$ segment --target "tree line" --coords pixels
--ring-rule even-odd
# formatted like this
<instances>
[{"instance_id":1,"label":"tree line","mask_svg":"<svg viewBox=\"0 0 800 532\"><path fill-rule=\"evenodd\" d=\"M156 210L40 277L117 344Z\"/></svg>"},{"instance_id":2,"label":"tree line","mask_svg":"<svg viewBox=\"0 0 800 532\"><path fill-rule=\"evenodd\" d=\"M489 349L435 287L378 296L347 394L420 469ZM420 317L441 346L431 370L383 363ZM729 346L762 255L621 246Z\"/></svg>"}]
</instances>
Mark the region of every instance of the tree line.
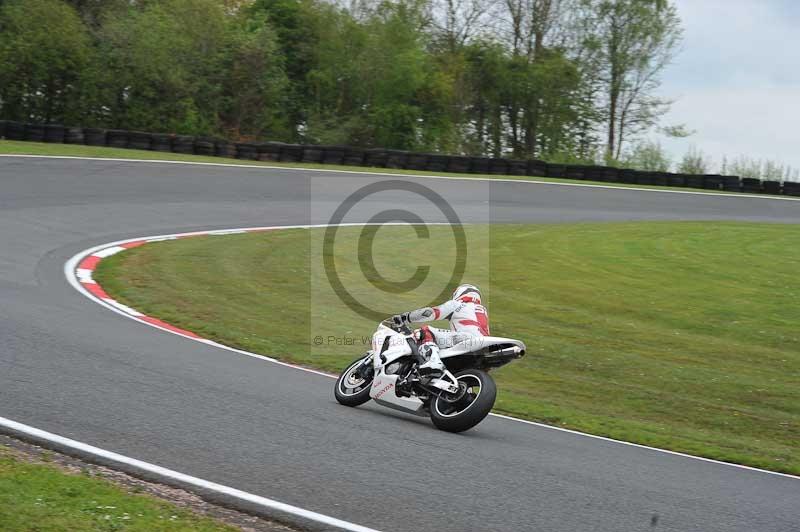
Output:
<instances>
[{"instance_id":1,"label":"tree line","mask_svg":"<svg viewBox=\"0 0 800 532\"><path fill-rule=\"evenodd\" d=\"M4 119L228 137L232 139L261 139L551 160L558 162L614 162L624 158L636 141L655 127L671 102L656 96L659 78L678 48L683 30L674 5L668 0L249 0L0 0L0 118ZM668 134L683 135L682 128L664 128Z\"/></svg>"}]
</instances>

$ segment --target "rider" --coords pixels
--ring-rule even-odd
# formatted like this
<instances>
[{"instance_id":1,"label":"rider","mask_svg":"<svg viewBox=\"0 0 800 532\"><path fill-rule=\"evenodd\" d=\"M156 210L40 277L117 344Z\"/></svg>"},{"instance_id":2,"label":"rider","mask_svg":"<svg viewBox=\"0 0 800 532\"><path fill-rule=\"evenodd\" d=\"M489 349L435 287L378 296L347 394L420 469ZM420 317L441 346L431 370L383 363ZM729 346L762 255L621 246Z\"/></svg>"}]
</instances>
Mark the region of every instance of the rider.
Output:
<instances>
[{"instance_id":1,"label":"rider","mask_svg":"<svg viewBox=\"0 0 800 532\"><path fill-rule=\"evenodd\" d=\"M446 348L473 338L489 335L488 316L486 309L481 305L481 295L478 287L470 284L462 284L455 289L450 300L437 306L423 308L393 316L392 321L399 326L411 323L425 322L445 319L450 321L450 330L434 328L423 326L418 332L417 340L420 345L420 353L427 360L417 368L421 374L442 373L445 367L439 355L440 348Z\"/></svg>"}]
</instances>

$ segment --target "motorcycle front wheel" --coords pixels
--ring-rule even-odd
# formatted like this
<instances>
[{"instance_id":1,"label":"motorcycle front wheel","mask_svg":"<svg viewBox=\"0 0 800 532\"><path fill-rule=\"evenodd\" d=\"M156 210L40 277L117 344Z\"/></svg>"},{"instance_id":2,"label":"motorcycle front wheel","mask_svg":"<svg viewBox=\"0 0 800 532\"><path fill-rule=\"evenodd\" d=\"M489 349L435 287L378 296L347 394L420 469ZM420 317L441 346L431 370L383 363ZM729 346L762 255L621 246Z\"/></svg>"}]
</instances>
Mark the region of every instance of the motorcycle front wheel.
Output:
<instances>
[{"instance_id":1,"label":"motorcycle front wheel","mask_svg":"<svg viewBox=\"0 0 800 532\"><path fill-rule=\"evenodd\" d=\"M334 392L336 400L342 405L354 407L365 403L370 400L370 388L374 375L371 359L366 359L362 357L353 362L341 373L336 382Z\"/></svg>"},{"instance_id":2,"label":"motorcycle front wheel","mask_svg":"<svg viewBox=\"0 0 800 532\"><path fill-rule=\"evenodd\" d=\"M475 369L467 369L454 374L459 384L459 392L455 394L444 393L436 397L431 401L430 416L434 425L441 430L452 432L462 432L475 426L487 416L493 407L496 397L496 386L491 376L486 372Z\"/></svg>"}]
</instances>

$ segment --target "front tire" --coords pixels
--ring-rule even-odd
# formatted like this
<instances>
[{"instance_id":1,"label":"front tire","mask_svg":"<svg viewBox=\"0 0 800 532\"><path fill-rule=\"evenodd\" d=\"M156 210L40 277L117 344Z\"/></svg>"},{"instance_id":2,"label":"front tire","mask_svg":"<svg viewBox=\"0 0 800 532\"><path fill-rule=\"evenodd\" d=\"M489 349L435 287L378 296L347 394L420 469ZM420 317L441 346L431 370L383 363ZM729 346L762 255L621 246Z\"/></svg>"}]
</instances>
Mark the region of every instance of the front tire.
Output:
<instances>
[{"instance_id":1,"label":"front tire","mask_svg":"<svg viewBox=\"0 0 800 532\"><path fill-rule=\"evenodd\" d=\"M491 376L482 370L468 369L456 373L455 376L461 389L460 397L437 396L431 401L430 416L434 425L441 430L457 433L470 429L483 420L489 413L493 407L496 397L496 386Z\"/></svg>"},{"instance_id":2,"label":"front tire","mask_svg":"<svg viewBox=\"0 0 800 532\"><path fill-rule=\"evenodd\" d=\"M374 374L370 358L361 357L353 362L341 373L336 382L334 392L336 400L343 405L353 407L366 403L370 400L370 388Z\"/></svg>"}]
</instances>

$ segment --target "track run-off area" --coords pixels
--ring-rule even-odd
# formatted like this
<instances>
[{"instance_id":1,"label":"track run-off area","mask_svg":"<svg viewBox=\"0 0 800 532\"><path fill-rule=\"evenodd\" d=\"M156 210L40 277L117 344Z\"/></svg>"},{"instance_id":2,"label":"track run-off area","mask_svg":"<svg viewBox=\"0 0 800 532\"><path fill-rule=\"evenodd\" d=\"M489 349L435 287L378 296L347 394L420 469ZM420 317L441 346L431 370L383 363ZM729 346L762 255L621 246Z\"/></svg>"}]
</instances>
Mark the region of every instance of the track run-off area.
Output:
<instances>
[{"instance_id":1,"label":"track run-off area","mask_svg":"<svg viewBox=\"0 0 800 532\"><path fill-rule=\"evenodd\" d=\"M648 449L494 416L469 433L454 435L435 431L428 422L371 406L350 410L335 404L328 377L249 356L220 352L219 348L146 327L89 301L64 279L64 263L81 252L104 244L156 235L253 227L322 224L329 221L329 206L342 202L344 191L390 176L224 165L18 157L0 157L0 347L0 417L205 481L337 519L380 530L589 530L797 530L800 483L796 478ZM757 197L465 179L402 178L432 188L457 209L475 214L465 222L544 222L634 220L727 220L800 223L800 205L796 201Z\"/></svg>"}]
</instances>

